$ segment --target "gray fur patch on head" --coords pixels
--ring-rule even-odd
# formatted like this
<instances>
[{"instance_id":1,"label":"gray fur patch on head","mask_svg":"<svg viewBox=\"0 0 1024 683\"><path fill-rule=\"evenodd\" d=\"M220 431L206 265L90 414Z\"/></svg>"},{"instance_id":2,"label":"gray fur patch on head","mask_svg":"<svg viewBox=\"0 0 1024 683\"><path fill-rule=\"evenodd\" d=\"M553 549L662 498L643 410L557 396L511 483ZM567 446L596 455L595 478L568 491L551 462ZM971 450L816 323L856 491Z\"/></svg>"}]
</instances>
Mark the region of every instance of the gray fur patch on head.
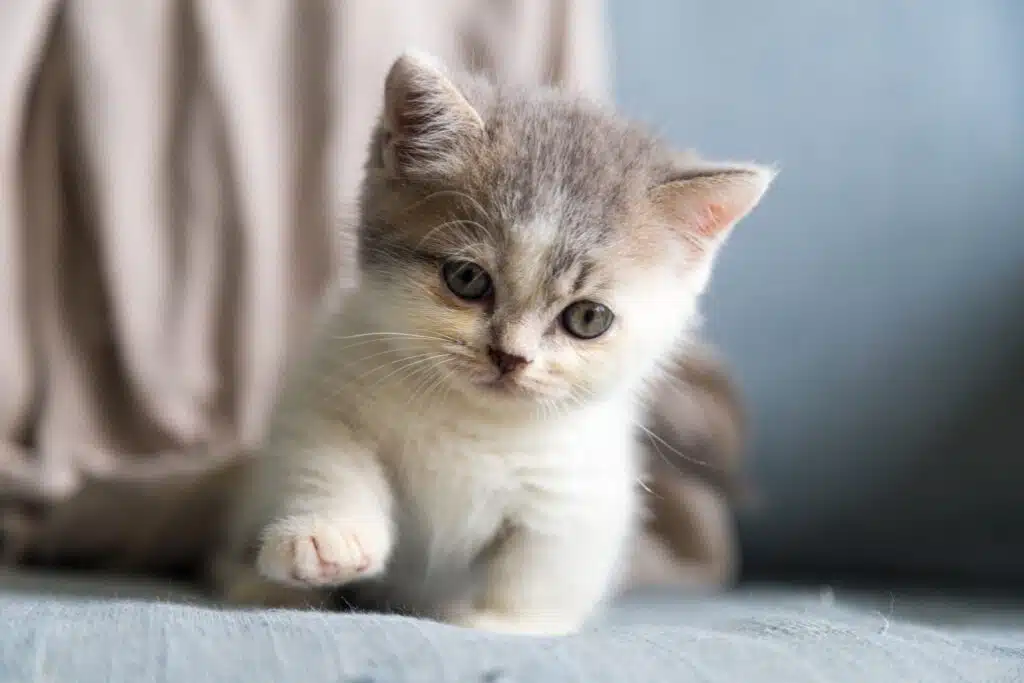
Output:
<instances>
[{"instance_id":1,"label":"gray fur patch on head","mask_svg":"<svg viewBox=\"0 0 1024 683\"><path fill-rule=\"evenodd\" d=\"M364 194L363 263L373 266L382 249L392 257L411 257L425 232L407 227L424 216L396 215L395 208L402 207L412 213L420 209L438 223L461 221L445 228L445 233L458 232L465 243L486 235L492 248L504 253L518 245L543 246L543 259L530 249L532 260L519 264L505 261L506 275L517 281L516 266L529 267L534 276L543 275L542 287L553 287L562 276L573 275L580 285L595 270L586 257L603 247L612 249L629 236L627 227L643 204L648 189L673 176L672 156L651 135L592 103L547 89L518 89L496 86L471 76L448 76L423 63L424 73L409 74L409 63L402 62L398 73L389 77L389 89L400 92L428 121L420 127L427 131L408 163L422 160L422 168L389 168L384 160L398 133L392 121L401 117L390 99L375 138ZM458 237L434 234L427 241L438 245L458 243ZM483 125L483 135L477 140L472 130L476 116ZM407 94L418 85L424 92ZM443 79L442 84L431 83L430 78ZM426 101L434 93L440 102Z\"/></svg>"},{"instance_id":2,"label":"gray fur patch on head","mask_svg":"<svg viewBox=\"0 0 1024 683\"><path fill-rule=\"evenodd\" d=\"M473 75L449 74L431 60L406 55L397 61L387 79L383 114L373 136L361 201L360 259L365 280L391 300L393 315L417 321L414 334L441 334L483 354L494 344L525 358L547 351L551 362L532 365L561 373L566 384L579 382L587 366L632 354L656 354L695 317L696 300L707 281L712 258L732 226L755 205L774 174L754 165L706 164L693 155L678 155L649 132L593 102L549 88L520 88L494 84ZM559 316L573 301L591 300L614 310L617 329L632 323L633 336L617 342L620 346L653 337L649 348L612 349L608 334L586 342L559 333ZM459 260L475 262L494 282L487 299L471 303L454 299L441 280L442 264ZM631 308L623 317L613 308L616 300ZM651 325L640 320L660 316L667 322Z\"/></svg>"}]
</instances>

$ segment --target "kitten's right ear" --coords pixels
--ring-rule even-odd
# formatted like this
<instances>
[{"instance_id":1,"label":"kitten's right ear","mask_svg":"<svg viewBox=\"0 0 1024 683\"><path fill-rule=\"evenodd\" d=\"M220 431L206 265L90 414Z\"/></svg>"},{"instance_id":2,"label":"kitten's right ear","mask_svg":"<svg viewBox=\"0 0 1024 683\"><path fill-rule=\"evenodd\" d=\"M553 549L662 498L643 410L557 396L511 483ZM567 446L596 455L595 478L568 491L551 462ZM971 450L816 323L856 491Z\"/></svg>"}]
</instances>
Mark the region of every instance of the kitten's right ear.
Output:
<instances>
[{"instance_id":1,"label":"kitten's right ear","mask_svg":"<svg viewBox=\"0 0 1024 683\"><path fill-rule=\"evenodd\" d=\"M480 139L484 133L484 123L479 114L446 75L438 62L426 55L409 52L399 57L392 66L386 79L381 156L386 169L394 175L407 176L445 176L455 171L469 144Z\"/></svg>"},{"instance_id":2,"label":"kitten's right ear","mask_svg":"<svg viewBox=\"0 0 1024 683\"><path fill-rule=\"evenodd\" d=\"M677 170L671 180L652 190L652 200L669 225L687 235L690 239L712 250L721 243L732 227L754 209L777 174L777 169L753 164L717 163L700 162Z\"/></svg>"}]
</instances>

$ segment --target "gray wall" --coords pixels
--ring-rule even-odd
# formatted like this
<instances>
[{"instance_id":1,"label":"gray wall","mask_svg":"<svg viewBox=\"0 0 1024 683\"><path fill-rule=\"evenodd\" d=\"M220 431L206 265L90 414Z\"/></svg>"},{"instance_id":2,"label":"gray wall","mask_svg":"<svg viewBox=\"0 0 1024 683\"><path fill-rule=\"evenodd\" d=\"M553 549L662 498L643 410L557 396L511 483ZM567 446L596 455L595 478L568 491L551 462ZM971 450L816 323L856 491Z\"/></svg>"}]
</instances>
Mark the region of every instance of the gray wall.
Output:
<instances>
[{"instance_id":1,"label":"gray wall","mask_svg":"<svg viewBox=\"0 0 1024 683\"><path fill-rule=\"evenodd\" d=\"M761 508L742 520L745 545L751 565L862 566L952 570L968 574L1024 574L1024 220L1024 3L1013 0L931 0L927 2L786 0L610 0L610 17L615 44L618 102L627 112L654 125L681 146L692 146L710 155L778 162L784 170L759 210L739 228L725 253L707 301L709 333L730 359L750 402L755 436L749 467L765 496Z\"/></svg>"}]
</instances>

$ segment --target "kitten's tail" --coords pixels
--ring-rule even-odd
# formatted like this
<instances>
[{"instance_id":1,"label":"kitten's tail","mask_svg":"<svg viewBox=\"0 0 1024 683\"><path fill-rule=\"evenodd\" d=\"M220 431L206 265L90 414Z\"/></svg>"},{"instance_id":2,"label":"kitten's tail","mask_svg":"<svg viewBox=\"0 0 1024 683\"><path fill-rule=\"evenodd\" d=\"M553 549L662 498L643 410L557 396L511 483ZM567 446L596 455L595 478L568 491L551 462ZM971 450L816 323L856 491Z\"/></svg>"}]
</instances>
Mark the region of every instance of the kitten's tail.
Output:
<instances>
[{"instance_id":1,"label":"kitten's tail","mask_svg":"<svg viewBox=\"0 0 1024 683\"><path fill-rule=\"evenodd\" d=\"M749 492L742 475L741 458L745 434L745 421L740 396L727 371L709 346L691 346L676 359L674 368L658 387L648 413L647 427L651 433L646 441L648 472L646 501L648 517L632 554L630 585L683 585L691 588L720 589L734 583L739 573L739 558L732 506L748 498Z\"/></svg>"},{"instance_id":2,"label":"kitten's tail","mask_svg":"<svg viewBox=\"0 0 1024 683\"><path fill-rule=\"evenodd\" d=\"M746 436L746 420L741 396L724 363L708 344L692 344L678 355L668 373L656 387L647 415L647 426L654 435L646 444L649 456L678 472L700 480L721 491L731 502L745 502L751 498L751 491L744 477L742 459Z\"/></svg>"}]
</instances>

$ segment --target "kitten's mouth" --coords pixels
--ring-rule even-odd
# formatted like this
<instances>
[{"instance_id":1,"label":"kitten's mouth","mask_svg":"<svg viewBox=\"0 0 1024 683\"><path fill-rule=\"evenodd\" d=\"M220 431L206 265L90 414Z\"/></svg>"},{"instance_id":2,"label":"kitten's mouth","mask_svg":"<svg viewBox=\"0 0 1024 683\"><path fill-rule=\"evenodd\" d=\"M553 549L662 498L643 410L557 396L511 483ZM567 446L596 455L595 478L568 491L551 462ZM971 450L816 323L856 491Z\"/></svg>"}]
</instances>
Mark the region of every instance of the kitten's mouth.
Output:
<instances>
[{"instance_id":1,"label":"kitten's mouth","mask_svg":"<svg viewBox=\"0 0 1024 683\"><path fill-rule=\"evenodd\" d=\"M521 380L517 377L509 374L496 376L490 373L485 377L477 380L473 383L489 394L508 397L527 398L532 398L536 396L535 392L523 384Z\"/></svg>"},{"instance_id":2,"label":"kitten's mouth","mask_svg":"<svg viewBox=\"0 0 1024 683\"><path fill-rule=\"evenodd\" d=\"M479 391L485 395L497 398L538 399L541 393L535 387L531 387L529 381L524 382L522 376L515 373L500 374L489 364L481 364L474 359L470 360L461 353L457 355L462 362L458 364L462 366L456 374L462 375L463 379L475 390Z\"/></svg>"},{"instance_id":3,"label":"kitten's mouth","mask_svg":"<svg viewBox=\"0 0 1024 683\"><path fill-rule=\"evenodd\" d=\"M532 393L527 389L516 379L508 375L500 376L483 383L482 386L488 390L509 395L526 395Z\"/></svg>"}]
</instances>

